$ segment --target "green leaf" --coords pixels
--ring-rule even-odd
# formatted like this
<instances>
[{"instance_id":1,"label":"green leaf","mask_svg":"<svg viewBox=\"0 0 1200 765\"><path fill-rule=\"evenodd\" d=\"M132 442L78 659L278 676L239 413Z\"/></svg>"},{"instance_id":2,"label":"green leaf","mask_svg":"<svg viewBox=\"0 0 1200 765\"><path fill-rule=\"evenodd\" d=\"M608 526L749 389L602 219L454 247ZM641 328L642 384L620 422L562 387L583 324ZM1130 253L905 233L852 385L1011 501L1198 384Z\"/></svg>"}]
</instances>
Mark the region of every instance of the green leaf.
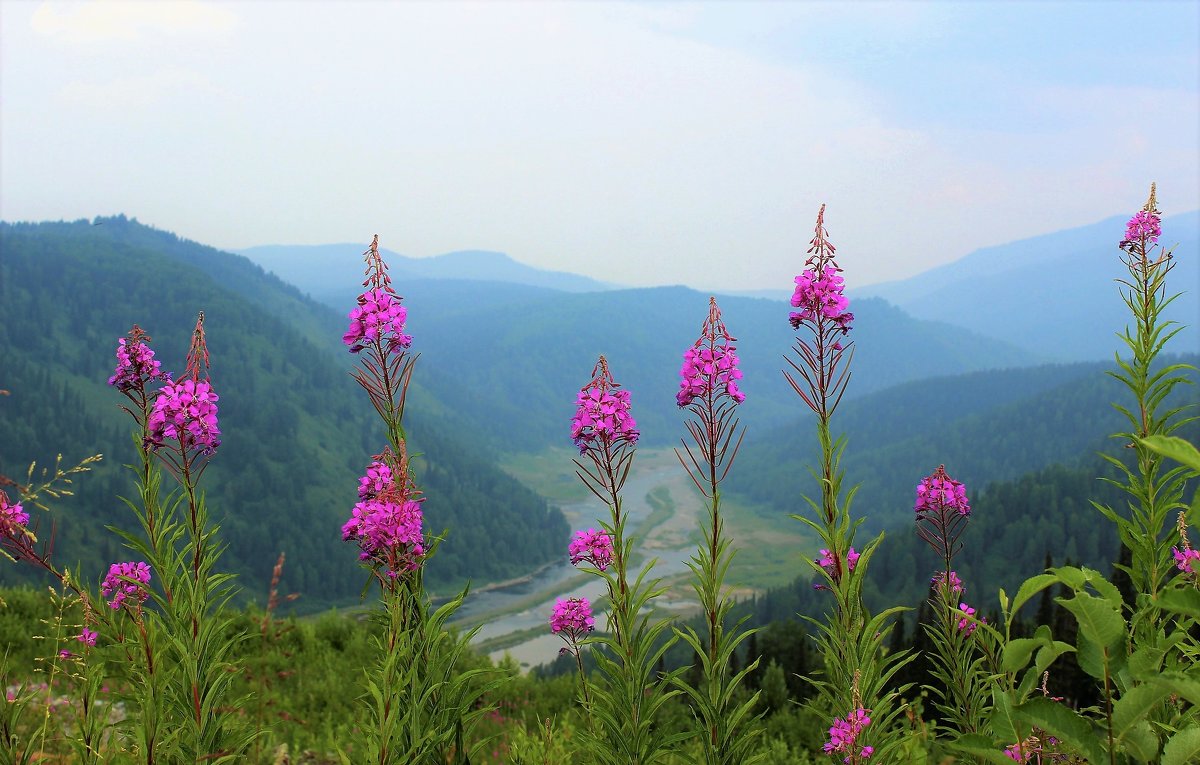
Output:
<instances>
[{"instance_id":1,"label":"green leaf","mask_svg":"<svg viewBox=\"0 0 1200 765\"><path fill-rule=\"evenodd\" d=\"M1155 762L1158 754L1158 739L1148 721L1143 719L1130 729L1122 741L1125 751L1141 762Z\"/></svg>"},{"instance_id":2,"label":"green leaf","mask_svg":"<svg viewBox=\"0 0 1200 765\"><path fill-rule=\"evenodd\" d=\"M997 738L1007 741L1018 741L1021 737L1017 731L1017 725L1013 717L1013 712L1009 696L998 688L993 688L993 707L990 720L992 731Z\"/></svg>"},{"instance_id":3,"label":"green leaf","mask_svg":"<svg viewBox=\"0 0 1200 765\"><path fill-rule=\"evenodd\" d=\"M1161 765L1186 765L1200 761L1200 726L1193 725L1174 734L1164 747Z\"/></svg>"},{"instance_id":4,"label":"green leaf","mask_svg":"<svg viewBox=\"0 0 1200 765\"><path fill-rule=\"evenodd\" d=\"M1014 716L1040 728L1066 742L1080 752L1092 763L1100 763L1106 761L1105 753L1096 732L1089 721L1076 712L1062 705L1041 697L1035 697L1013 710Z\"/></svg>"},{"instance_id":5,"label":"green leaf","mask_svg":"<svg viewBox=\"0 0 1200 765\"><path fill-rule=\"evenodd\" d=\"M1144 722L1147 717L1171 692L1169 688L1159 684L1142 684L1132 688L1113 703L1112 711L1113 732L1115 737L1122 738L1131 733L1140 722Z\"/></svg>"},{"instance_id":6,"label":"green leaf","mask_svg":"<svg viewBox=\"0 0 1200 765\"><path fill-rule=\"evenodd\" d=\"M1152 435L1138 441L1147 448L1161 455L1175 460L1195 471L1200 472L1200 450L1184 439L1172 436Z\"/></svg>"},{"instance_id":7,"label":"green leaf","mask_svg":"<svg viewBox=\"0 0 1200 765\"><path fill-rule=\"evenodd\" d=\"M1123 642L1127 629L1125 621L1114 605L1100 598L1083 593L1078 593L1070 599L1056 598L1056 602L1069 610L1075 616L1081 631L1088 639L1099 647L1110 648L1110 653Z\"/></svg>"},{"instance_id":8,"label":"green leaf","mask_svg":"<svg viewBox=\"0 0 1200 765\"><path fill-rule=\"evenodd\" d=\"M1155 602L1158 607L1164 610L1189 616L1196 619L1200 619L1200 590L1190 587L1163 590Z\"/></svg>"},{"instance_id":9,"label":"green leaf","mask_svg":"<svg viewBox=\"0 0 1200 765\"><path fill-rule=\"evenodd\" d=\"M1161 673L1153 678L1153 683L1164 686L1174 693L1182 697L1192 704L1200 707L1200 681L1182 672L1173 671Z\"/></svg>"},{"instance_id":10,"label":"green leaf","mask_svg":"<svg viewBox=\"0 0 1200 765\"><path fill-rule=\"evenodd\" d=\"M1015 673L1027 665L1035 649L1044 643L1043 641L1033 638L1012 639L1003 649L1001 668L1005 673Z\"/></svg>"},{"instance_id":11,"label":"green leaf","mask_svg":"<svg viewBox=\"0 0 1200 765\"><path fill-rule=\"evenodd\" d=\"M1015 597L1012 602L1012 613L1019 611L1023 605L1039 592L1057 581L1057 577L1053 574L1044 573L1031 577L1021 584Z\"/></svg>"}]
</instances>

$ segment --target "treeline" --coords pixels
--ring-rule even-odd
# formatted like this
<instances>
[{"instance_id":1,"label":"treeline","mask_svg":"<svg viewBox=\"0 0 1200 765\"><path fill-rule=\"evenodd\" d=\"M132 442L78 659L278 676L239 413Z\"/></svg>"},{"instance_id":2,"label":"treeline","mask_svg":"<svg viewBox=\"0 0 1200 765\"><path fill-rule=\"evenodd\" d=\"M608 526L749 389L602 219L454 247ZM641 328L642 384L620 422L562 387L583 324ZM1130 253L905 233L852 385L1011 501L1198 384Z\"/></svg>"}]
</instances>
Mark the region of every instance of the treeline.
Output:
<instances>
[{"instance_id":1,"label":"treeline","mask_svg":"<svg viewBox=\"0 0 1200 765\"><path fill-rule=\"evenodd\" d=\"M133 423L117 408L125 399L105 384L114 367L116 342L136 322L149 332L163 368L180 373L197 310L204 310L224 441L203 483L228 549L223 565L241 575L247 597L264 593L277 552L288 553L285 589L303 593L307 609L357 598L362 582L354 550L341 542L340 529L356 499L357 477L385 442L365 395L348 376L339 319L239 258L185 242L128 221L109 219L99 226L82 223L0 225L0 388L10 391L0 401L0 472L22 482L30 460L50 466L59 452L67 465L98 452L106 457L93 473L76 481L77 496L57 502L53 535L49 515L34 513L44 539L54 538L57 561L80 561L92 576L113 560L127 557L103 526L129 518L118 496L134 492L131 475L119 467L133 455L129 432ZM462 439L463 427L434 406L415 406L410 426L419 482L426 493L426 527L434 533L452 529L428 573L438 588L517 576L560 555L569 530L560 512L496 467L480 447ZM318 346L295 327L327 327L329 343ZM269 305L316 313L290 322L272 312ZM0 582L28 575L23 569L5 565ZM211 263L219 281L189 263ZM147 247L127 243L121 232Z\"/></svg>"}]
</instances>

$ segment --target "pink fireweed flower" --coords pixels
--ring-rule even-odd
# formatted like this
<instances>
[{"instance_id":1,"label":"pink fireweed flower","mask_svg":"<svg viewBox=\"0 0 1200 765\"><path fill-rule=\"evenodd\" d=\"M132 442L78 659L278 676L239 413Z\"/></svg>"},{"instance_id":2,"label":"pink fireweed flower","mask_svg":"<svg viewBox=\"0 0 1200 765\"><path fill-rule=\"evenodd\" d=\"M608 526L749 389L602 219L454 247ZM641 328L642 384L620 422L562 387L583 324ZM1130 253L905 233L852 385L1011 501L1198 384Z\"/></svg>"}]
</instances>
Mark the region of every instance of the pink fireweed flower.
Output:
<instances>
[{"instance_id":1,"label":"pink fireweed flower","mask_svg":"<svg viewBox=\"0 0 1200 765\"><path fill-rule=\"evenodd\" d=\"M1161 234L1161 224L1159 216L1156 211L1144 209L1138 212L1128 221L1124 239L1121 244L1125 246L1136 243L1155 244Z\"/></svg>"},{"instance_id":2,"label":"pink fireweed flower","mask_svg":"<svg viewBox=\"0 0 1200 765\"><path fill-rule=\"evenodd\" d=\"M609 371L606 360L602 355L593 371L593 380L582 388L577 396L577 410L572 422L572 439L582 455L591 447L630 445L635 445L640 435L636 427L636 421L632 418L629 392L620 389Z\"/></svg>"},{"instance_id":3,"label":"pink fireweed flower","mask_svg":"<svg viewBox=\"0 0 1200 765\"><path fill-rule=\"evenodd\" d=\"M699 337L693 346L686 351L680 374L682 379L677 397L677 404L681 407L687 407L697 399L711 401L722 396L727 396L739 405L745 400L745 395L740 391L737 382L743 375L738 367L739 361L734 343L735 339L727 332L714 296L710 298L710 310Z\"/></svg>"},{"instance_id":4,"label":"pink fireweed flower","mask_svg":"<svg viewBox=\"0 0 1200 765\"><path fill-rule=\"evenodd\" d=\"M359 486L358 495L361 500L370 500L382 493L393 483L393 476L390 466L386 463L378 460L372 462L368 467L364 476L359 479Z\"/></svg>"},{"instance_id":5,"label":"pink fireweed flower","mask_svg":"<svg viewBox=\"0 0 1200 765\"><path fill-rule=\"evenodd\" d=\"M857 741L860 735L871 722L869 715L870 710L859 708L849 714L846 719L836 718L829 730L830 740L824 744L823 749L827 754L841 753L848 755L843 759L843 763L850 763L853 757L859 760L870 759L874 752L873 747L868 746L858 747Z\"/></svg>"},{"instance_id":6,"label":"pink fireweed flower","mask_svg":"<svg viewBox=\"0 0 1200 765\"><path fill-rule=\"evenodd\" d=\"M119 339L116 353L117 363L114 373L108 380L108 384L117 388L123 392L144 388L147 383L156 380L170 383L170 375L161 370L161 363L154 358L154 352L148 345L150 338L136 323L127 337Z\"/></svg>"},{"instance_id":7,"label":"pink fireweed flower","mask_svg":"<svg viewBox=\"0 0 1200 765\"><path fill-rule=\"evenodd\" d=\"M965 591L965 587L958 574L954 571L949 571L948 584L947 588L947 577L946 572L942 571L934 575L931 580L931 584L935 590L940 593L944 590L949 593L957 596L962 595Z\"/></svg>"},{"instance_id":8,"label":"pink fireweed flower","mask_svg":"<svg viewBox=\"0 0 1200 765\"><path fill-rule=\"evenodd\" d=\"M573 643L590 632L594 630L594 619L589 601L585 598L570 598L566 599L558 598L549 621L553 632Z\"/></svg>"},{"instance_id":9,"label":"pink fireweed flower","mask_svg":"<svg viewBox=\"0 0 1200 765\"><path fill-rule=\"evenodd\" d=\"M958 623L958 630L969 636L973 633L980 622L985 622L985 619L975 620L976 610L965 603L960 603L958 607L965 615Z\"/></svg>"},{"instance_id":10,"label":"pink fireweed flower","mask_svg":"<svg viewBox=\"0 0 1200 765\"><path fill-rule=\"evenodd\" d=\"M85 627L84 627L81 632L76 638L76 640L89 646L95 646L98 637L98 633Z\"/></svg>"},{"instance_id":11,"label":"pink fireweed flower","mask_svg":"<svg viewBox=\"0 0 1200 765\"><path fill-rule=\"evenodd\" d=\"M148 587L151 577L151 570L145 562L125 562L112 564L100 590L105 597L111 597L107 604L114 610L118 610L125 606L138 610L149 595Z\"/></svg>"},{"instance_id":12,"label":"pink fireweed flower","mask_svg":"<svg viewBox=\"0 0 1200 765\"><path fill-rule=\"evenodd\" d=\"M839 274L840 269L830 260L830 265L826 265L822 268L808 268L795 278L796 285L791 301L792 306L801 310L790 313L789 320L794 328L798 329L801 324L817 324L823 319L831 320L844 334L850 330L854 315L848 311L849 301L844 294L844 279Z\"/></svg>"},{"instance_id":13,"label":"pink fireweed flower","mask_svg":"<svg viewBox=\"0 0 1200 765\"><path fill-rule=\"evenodd\" d=\"M921 481L916 490L916 500L914 509L919 518L923 514L942 512L946 510L952 510L962 516L969 516L970 508L964 485L948 476L943 465L932 474Z\"/></svg>"},{"instance_id":14,"label":"pink fireweed flower","mask_svg":"<svg viewBox=\"0 0 1200 765\"><path fill-rule=\"evenodd\" d=\"M1182 572L1193 575L1200 574L1200 551L1194 549L1188 548L1181 549L1172 547L1173 555L1176 561L1177 568Z\"/></svg>"},{"instance_id":15,"label":"pink fireweed flower","mask_svg":"<svg viewBox=\"0 0 1200 765\"><path fill-rule=\"evenodd\" d=\"M218 410L216 403L219 399L208 380L185 379L164 385L156 398L148 419L148 443L155 448L163 446L168 439L178 441L184 451L199 449L211 456L221 443L217 416Z\"/></svg>"},{"instance_id":16,"label":"pink fireweed flower","mask_svg":"<svg viewBox=\"0 0 1200 765\"><path fill-rule=\"evenodd\" d=\"M343 337L343 342L350 347L350 352L357 353L368 344L386 341L390 353L402 348L407 348L411 345L412 337L404 332L407 315L407 309L399 303L401 298L383 287L366 291L358 297L358 306L349 313L350 325Z\"/></svg>"},{"instance_id":17,"label":"pink fireweed flower","mask_svg":"<svg viewBox=\"0 0 1200 765\"><path fill-rule=\"evenodd\" d=\"M10 504L8 496L4 491L0 489L0 537L14 538L20 533L27 528L30 520L28 513L23 510L22 505L18 503Z\"/></svg>"},{"instance_id":18,"label":"pink fireweed flower","mask_svg":"<svg viewBox=\"0 0 1200 765\"><path fill-rule=\"evenodd\" d=\"M614 551L611 538L606 531L590 528L585 531L578 531L569 546L569 552L572 565L577 565L582 562L589 563L600 571L604 571L612 563Z\"/></svg>"},{"instance_id":19,"label":"pink fireweed flower","mask_svg":"<svg viewBox=\"0 0 1200 765\"><path fill-rule=\"evenodd\" d=\"M397 455L388 449L373 459L359 485L360 501L354 505L351 516L342 527L343 541L356 541L360 548L360 559L381 567L393 578L400 572L415 571L419 566L424 552L422 503L424 499L411 480L406 455Z\"/></svg>"},{"instance_id":20,"label":"pink fireweed flower","mask_svg":"<svg viewBox=\"0 0 1200 765\"><path fill-rule=\"evenodd\" d=\"M840 566L838 564L838 557L825 548L819 551L820 557L815 561L832 577L837 579ZM846 557L847 567L850 572L854 571L858 560L861 556L852 546L847 553Z\"/></svg>"}]
</instances>

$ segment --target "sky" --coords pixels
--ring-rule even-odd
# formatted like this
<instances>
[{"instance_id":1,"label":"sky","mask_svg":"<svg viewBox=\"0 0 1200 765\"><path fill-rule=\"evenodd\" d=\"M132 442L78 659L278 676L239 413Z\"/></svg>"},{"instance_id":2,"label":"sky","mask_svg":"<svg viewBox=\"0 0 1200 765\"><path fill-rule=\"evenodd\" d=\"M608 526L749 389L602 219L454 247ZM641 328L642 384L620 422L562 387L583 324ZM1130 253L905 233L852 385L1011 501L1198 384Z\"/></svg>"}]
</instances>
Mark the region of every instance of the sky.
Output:
<instances>
[{"instance_id":1,"label":"sky","mask_svg":"<svg viewBox=\"0 0 1200 765\"><path fill-rule=\"evenodd\" d=\"M849 287L905 278L984 247L1132 213L1144 203L1152 180L1165 215L1200 208L1200 2L812 2L738 3L498 2L35 2L0 0L0 220L72 220L119 213L224 250L271 244L367 243L377 232L384 247L417 258L463 249L499 250L524 263L632 286L686 284L702 290L788 289L801 268L820 204Z\"/></svg>"}]
</instances>

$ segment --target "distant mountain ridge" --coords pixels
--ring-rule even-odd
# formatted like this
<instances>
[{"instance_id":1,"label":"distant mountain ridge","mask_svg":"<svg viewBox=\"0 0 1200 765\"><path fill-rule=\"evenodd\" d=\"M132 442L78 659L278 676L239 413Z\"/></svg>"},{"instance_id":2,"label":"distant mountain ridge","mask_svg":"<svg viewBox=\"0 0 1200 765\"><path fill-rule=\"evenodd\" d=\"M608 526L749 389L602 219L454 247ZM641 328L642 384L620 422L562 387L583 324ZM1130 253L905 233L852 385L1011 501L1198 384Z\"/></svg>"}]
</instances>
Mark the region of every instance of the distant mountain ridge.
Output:
<instances>
[{"instance_id":1,"label":"distant mountain ridge","mask_svg":"<svg viewBox=\"0 0 1200 765\"><path fill-rule=\"evenodd\" d=\"M381 253L389 266L389 272L394 280L437 279L488 281L545 288L568 292L590 292L614 289L618 286L572 273L540 269L520 263L504 253L484 250L463 250L425 258L412 258L381 247ZM247 248L235 251L319 300L331 291L360 286L362 279L362 252L366 248L364 243L352 244L300 245L270 245Z\"/></svg>"},{"instance_id":2,"label":"distant mountain ridge","mask_svg":"<svg viewBox=\"0 0 1200 765\"><path fill-rule=\"evenodd\" d=\"M1000 338L1052 359L1075 361L1110 359L1122 346L1115 334L1128 323L1128 311L1120 297L1115 279L1128 278L1117 247L1128 217L1118 216L1090 225L977 250L958 260L904 280L850 289L851 298L881 297L915 317L948 322L994 338ZM1164 316L1186 326L1173 342L1180 351L1200 352L1200 210L1163 218L1161 244L1175 248L1174 266L1167 283L1168 294L1184 293L1164 310Z\"/></svg>"}]
</instances>

